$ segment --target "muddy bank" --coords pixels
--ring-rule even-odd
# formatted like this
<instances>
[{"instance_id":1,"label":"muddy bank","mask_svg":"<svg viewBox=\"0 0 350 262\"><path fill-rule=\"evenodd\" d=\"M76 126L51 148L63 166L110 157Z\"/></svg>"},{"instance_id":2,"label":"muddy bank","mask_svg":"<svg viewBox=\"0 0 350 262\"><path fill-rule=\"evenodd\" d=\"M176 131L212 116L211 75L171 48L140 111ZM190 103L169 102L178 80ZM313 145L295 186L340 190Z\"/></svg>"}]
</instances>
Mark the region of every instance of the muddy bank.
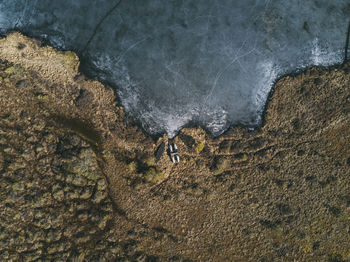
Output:
<instances>
[{"instance_id":1,"label":"muddy bank","mask_svg":"<svg viewBox=\"0 0 350 262\"><path fill-rule=\"evenodd\" d=\"M349 221L350 217L350 120L350 64L333 69L313 68L292 77L284 77L276 83L274 93L267 106L264 126L252 132L242 128L236 128L215 139L199 128L185 128L175 139L182 161L176 165L172 164L164 151L157 162L155 155L156 150L163 141L167 145L166 135L154 141L126 118L123 110L115 101L113 91L98 82L87 79L78 72L79 60L73 52L60 52L48 47L40 47L36 41L15 33L0 41L0 164L0 183L3 190L0 194L0 256L2 260L68 259L118 261L343 261L350 259Z\"/></svg>"}]
</instances>

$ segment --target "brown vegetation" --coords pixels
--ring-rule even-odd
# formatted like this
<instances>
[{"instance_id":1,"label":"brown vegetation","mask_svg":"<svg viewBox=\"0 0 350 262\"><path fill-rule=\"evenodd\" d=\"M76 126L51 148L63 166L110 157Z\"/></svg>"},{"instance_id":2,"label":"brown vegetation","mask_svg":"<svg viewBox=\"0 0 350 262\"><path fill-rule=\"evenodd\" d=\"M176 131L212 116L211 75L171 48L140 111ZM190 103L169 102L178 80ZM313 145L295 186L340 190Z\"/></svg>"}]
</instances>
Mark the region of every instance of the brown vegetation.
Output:
<instances>
[{"instance_id":1,"label":"brown vegetation","mask_svg":"<svg viewBox=\"0 0 350 262\"><path fill-rule=\"evenodd\" d=\"M155 157L155 152L162 142L168 143L166 135L154 141L126 118L122 108L116 104L113 91L96 81L86 80L78 71L78 58L72 52L59 52L49 47L39 47L36 41L15 33L0 41L0 180L0 260L62 259L137 261L345 261L350 259L350 177L350 65L346 64L333 69L311 68L293 77L284 77L277 82L265 113L265 125L253 131L238 127L214 139L199 128L184 128L175 139L182 161L178 164L172 164L165 149L161 156Z\"/></svg>"}]
</instances>

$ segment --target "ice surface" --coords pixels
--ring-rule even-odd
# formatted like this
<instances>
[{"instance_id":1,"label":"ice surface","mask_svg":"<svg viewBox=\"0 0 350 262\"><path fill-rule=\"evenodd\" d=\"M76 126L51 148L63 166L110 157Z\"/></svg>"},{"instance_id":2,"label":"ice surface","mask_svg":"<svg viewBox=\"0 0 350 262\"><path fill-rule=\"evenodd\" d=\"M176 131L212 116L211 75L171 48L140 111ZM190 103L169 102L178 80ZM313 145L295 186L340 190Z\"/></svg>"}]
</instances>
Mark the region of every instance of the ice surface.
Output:
<instances>
[{"instance_id":1,"label":"ice surface","mask_svg":"<svg viewBox=\"0 0 350 262\"><path fill-rule=\"evenodd\" d=\"M75 50L82 57L86 67L92 75L113 84L126 111L140 121L145 129L152 134L166 132L172 137L182 127L189 123L202 125L214 135L219 135L230 126L238 124L253 126L259 125L266 98L275 79L281 75L314 65L330 65L341 62L343 58L347 25L350 18L350 2L346 0L275 0L248 0L244 1L226 0L215 1L201 0L123 0L117 8L106 18L106 14L118 3L107 0L94 1L90 0L59 1L38 0L2 0L0 4L0 27L3 34L15 28L31 36L43 38L58 48ZM88 46L85 46L95 30L96 32ZM96 28L101 20L101 26Z\"/></svg>"}]
</instances>

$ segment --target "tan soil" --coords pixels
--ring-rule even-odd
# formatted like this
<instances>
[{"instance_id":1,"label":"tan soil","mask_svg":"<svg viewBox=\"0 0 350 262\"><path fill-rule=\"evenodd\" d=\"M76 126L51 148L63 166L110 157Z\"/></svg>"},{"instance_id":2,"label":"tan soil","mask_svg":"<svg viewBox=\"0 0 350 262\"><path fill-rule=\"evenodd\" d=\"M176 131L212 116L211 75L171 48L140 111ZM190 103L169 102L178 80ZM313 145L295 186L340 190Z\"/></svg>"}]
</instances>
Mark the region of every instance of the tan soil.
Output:
<instances>
[{"instance_id":1,"label":"tan soil","mask_svg":"<svg viewBox=\"0 0 350 262\"><path fill-rule=\"evenodd\" d=\"M254 131L237 127L214 139L199 128L185 128L174 140L178 146L182 162L173 165L166 153L156 162L155 151L162 142L169 143L166 135L154 141L125 117L123 109L115 103L114 91L98 82L86 79L78 72L79 60L75 53L56 51L18 33L13 33L0 41L0 130L0 260L25 261L63 259L86 261L172 261L350 261L350 64L331 69L312 68L293 76L284 77L277 82L266 109L264 126Z\"/></svg>"}]
</instances>

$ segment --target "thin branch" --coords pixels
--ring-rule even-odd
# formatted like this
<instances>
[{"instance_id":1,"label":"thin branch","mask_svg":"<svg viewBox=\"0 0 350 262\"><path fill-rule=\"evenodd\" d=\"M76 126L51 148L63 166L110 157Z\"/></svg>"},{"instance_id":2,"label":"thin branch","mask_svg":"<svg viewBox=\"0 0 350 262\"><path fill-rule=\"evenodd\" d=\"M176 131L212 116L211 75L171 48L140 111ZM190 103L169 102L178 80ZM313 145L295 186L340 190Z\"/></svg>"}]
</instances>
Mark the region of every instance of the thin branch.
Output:
<instances>
[{"instance_id":1,"label":"thin branch","mask_svg":"<svg viewBox=\"0 0 350 262\"><path fill-rule=\"evenodd\" d=\"M99 22L95 27L90 37L86 43L84 47L81 52L82 52L83 55L86 51L89 45L95 36L99 28L106 18L111 15L114 10L119 6L122 1L123 0L119 0L102 18Z\"/></svg>"}]
</instances>

